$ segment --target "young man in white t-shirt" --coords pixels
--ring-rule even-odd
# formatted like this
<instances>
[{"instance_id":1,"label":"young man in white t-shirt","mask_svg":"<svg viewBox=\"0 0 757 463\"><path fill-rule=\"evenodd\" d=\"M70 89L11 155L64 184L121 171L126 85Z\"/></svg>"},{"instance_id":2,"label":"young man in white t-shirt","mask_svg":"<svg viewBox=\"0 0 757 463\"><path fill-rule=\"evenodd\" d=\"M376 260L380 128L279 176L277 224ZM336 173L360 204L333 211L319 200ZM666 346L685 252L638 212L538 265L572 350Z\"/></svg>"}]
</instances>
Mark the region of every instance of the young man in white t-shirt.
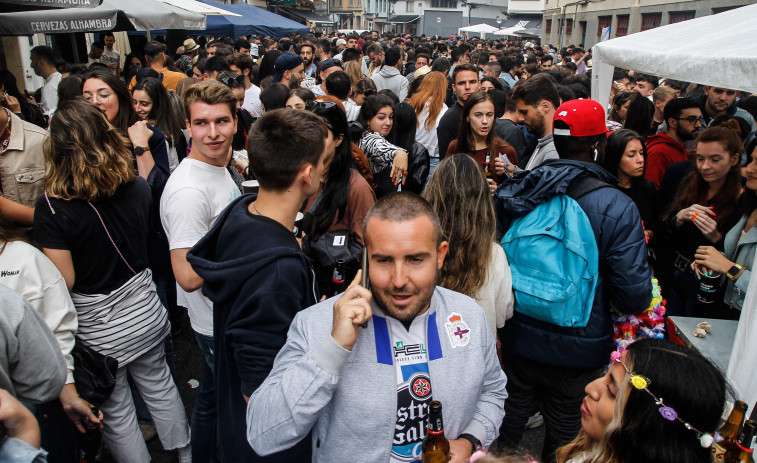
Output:
<instances>
[{"instance_id":1,"label":"young man in white t-shirt","mask_svg":"<svg viewBox=\"0 0 757 463\"><path fill-rule=\"evenodd\" d=\"M244 76L245 93L244 102L241 107L246 110L255 117L260 117L262 114L262 105L260 101L261 88L252 83L254 79L253 70L254 62L252 58L249 54L238 53L228 57L228 60L231 71L235 72L240 75Z\"/></svg>"},{"instance_id":2,"label":"young man in white t-shirt","mask_svg":"<svg viewBox=\"0 0 757 463\"><path fill-rule=\"evenodd\" d=\"M160 205L161 221L168 237L172 267L178 284L177 292L179 305L187 306L191 324L203 355L203 376L196 400L191 424L193 457L194 461L209 461L214 453L213 444L216 425L216 402L213 369L213 304L201 292L203 281L192 268L186 258L188 250L207 233L226 206L239 196L240 192L226 168L231 154L231 143L237 127L236 112L236 100L232 92L226 85L214 80L208 80L189 87L184 94L184 104L187 117L187 129L192 139L191 151L172 174L165 186Z\"/></svg>"},{"instance_id":3,"label":"young man in white t-shirt","mask_svg":"<svg viewBox=\"0 0 757 463\"><path fill-rule=\"evenodd\" d=\"M115 39L113 32L105 32L103 35L104 49L99 61L105 64L113 71L116 76L120 76L120 53L114 49Z\"/></svg>"}]
</instances>

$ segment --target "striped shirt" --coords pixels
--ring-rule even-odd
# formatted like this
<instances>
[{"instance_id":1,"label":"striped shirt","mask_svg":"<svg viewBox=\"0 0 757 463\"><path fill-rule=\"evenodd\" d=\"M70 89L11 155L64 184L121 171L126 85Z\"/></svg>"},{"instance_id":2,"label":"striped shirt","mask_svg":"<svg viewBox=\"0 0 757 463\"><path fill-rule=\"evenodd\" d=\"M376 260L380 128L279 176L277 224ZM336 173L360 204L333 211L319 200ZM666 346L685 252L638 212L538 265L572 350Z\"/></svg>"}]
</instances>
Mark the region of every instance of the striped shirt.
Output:
<instances>
[{"instance_id":1,"label":"striped shirt","mask_svg":"<svg viewBox=\"0 0 757 463\"><path fill-rule=\"evenodd\" d=\"M120 287L108 294L89 295L72 292L72 299L77 310L78 322L77 339L101 354L114 357L122 367L162 342L169 333L169 326L166 309L161 305L149 268L137 274Z\"/></svg>"}]
</instances>

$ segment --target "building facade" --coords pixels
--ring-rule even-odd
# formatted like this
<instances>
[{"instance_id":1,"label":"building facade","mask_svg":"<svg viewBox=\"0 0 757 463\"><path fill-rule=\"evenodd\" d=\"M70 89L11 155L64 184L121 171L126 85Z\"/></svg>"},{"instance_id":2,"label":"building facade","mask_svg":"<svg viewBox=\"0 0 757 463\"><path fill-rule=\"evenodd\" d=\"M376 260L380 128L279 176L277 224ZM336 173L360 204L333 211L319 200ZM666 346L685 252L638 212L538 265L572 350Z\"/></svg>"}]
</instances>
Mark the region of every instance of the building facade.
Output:
<instances>
[{"instance_id":1,"label":"building facade","mask_svg":"<svg viewBox=\"0 0 757 463\"><path fill-rule=\"evenodd\" d=\"M337 29L361 30L364 29L364 16L367 5L372 0L327 0L328 4L328 9L331 19L335 20Z\"/></svg>"},{"instance_id":2,"label":"building facade","mask_svg":"<svg viewBox=\"0 0 757 463\"><path fill-rule=\"evenodd\" d=\"M559 48L570 44L581 45L588 49L601 40L604 29L606 38L614 38L694 18L717 13L749 4L757 3L757 0L625 0L580 1L576 0L545 0L542 24L542 43L552 44Z\"/></svg>"},{"instance_id":3,"label":"building facade","mask_svg":"<svg viewBox=\"0 0 757 463\"><path fill-rule=\"evenodd\" d=\"M459 28L471 25L485 23L496 26L498 17L502 21L507 12L507 0L476 0L472 2L461 0L363 0L366 6L365 11L365 29L382 32L411 33L416 35L439 36L447 36L457 33Z\"/></svg>"}]
</instances>

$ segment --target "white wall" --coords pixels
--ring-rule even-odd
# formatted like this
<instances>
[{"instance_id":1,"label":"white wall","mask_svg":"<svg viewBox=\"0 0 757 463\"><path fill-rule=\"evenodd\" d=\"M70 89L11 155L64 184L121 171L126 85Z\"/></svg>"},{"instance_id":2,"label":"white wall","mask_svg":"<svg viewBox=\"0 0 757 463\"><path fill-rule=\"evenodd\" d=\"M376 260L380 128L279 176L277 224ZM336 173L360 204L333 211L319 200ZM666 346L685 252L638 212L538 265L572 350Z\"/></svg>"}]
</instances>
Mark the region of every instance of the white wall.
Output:
<instances>
[{"instance_id":1,"label":"white wall","mask_svg":"<svg viewBox=\"0 0 757 463\"><path fill-rule=\"evenodd\" d=\"M541 13L545 7L545 0L510 0L507 6L509 14L526 13ZM550 7L555 7L551 5L559 0L549 0Z\"/></svg>"}]
</instances>

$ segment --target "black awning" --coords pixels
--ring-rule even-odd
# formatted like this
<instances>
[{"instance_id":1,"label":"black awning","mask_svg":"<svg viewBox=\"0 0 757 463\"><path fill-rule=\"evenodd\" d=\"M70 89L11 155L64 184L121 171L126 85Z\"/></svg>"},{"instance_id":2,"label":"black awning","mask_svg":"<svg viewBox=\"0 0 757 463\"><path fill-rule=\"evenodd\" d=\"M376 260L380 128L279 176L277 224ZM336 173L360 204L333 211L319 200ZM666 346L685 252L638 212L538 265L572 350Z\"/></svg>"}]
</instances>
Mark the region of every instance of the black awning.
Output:
<instances>
[{"instance_id":1,"label":"black awning","mask_svg":"<svg viewBox=\"0 0 757 463\"><path fill-rule=\"evenodd\" d=\"M515 35L524 36L542 37L541 36L541 29L539 28L526 28L528 29L524 29L515 31Z\"/></svg>"},{"instance_id":2,"label":"black awning","mask_svg":"<svg viewBox=\"0 0 757 463\"><path fill-rule=\"evenodd\" d=\"M333 24L334 22L329 19L311 11L289 8L283 8L283 10L289 14L296 16L300 18L308 21L312 23L324 23Z\"/></svg>"},{"instance_id":3,"label":"black awning","mask_svg":"<svg viewBox=\"0 0 757 463\"><path fill-rule=\"evenodd\" d=\"M418 20L421 17L418 15L399 15L388 19L387 22L397 24L404 24L411 23Z\"/></svg>"},{"instance_id":4,"label":"black awning","mask_svg":"<svg viewBox=\"0 0 757 463\"><path fill-rule=\"evenodd\" d=\"M60 8L93 8L100 5L101 0L2 0L0 3L0 12L14 12L40 10Z\"/></svg>"}]
</instances>

